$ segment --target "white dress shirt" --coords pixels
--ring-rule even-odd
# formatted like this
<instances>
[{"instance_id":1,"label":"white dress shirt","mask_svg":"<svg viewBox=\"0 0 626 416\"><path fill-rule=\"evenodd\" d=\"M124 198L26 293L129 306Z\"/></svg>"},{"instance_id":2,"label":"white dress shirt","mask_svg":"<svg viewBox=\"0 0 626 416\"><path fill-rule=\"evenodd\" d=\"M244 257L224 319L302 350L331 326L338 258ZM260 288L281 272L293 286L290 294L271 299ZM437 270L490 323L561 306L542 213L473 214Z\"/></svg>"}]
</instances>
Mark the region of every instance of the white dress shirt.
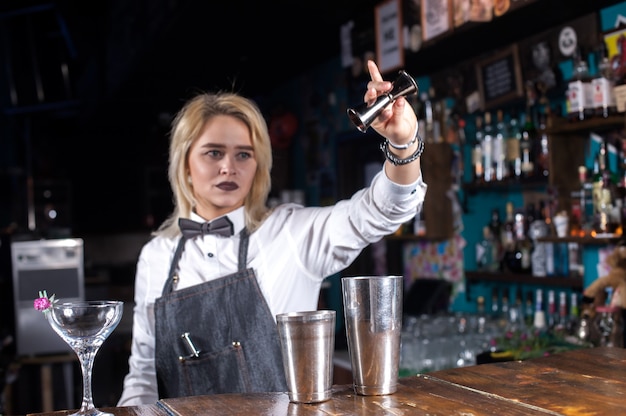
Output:
<instances>
[{"instance_id":1,"label":"white dress shirt","mask_svg":"<svg viewBox=\"0 0 626 416\"><path fill-rule=\"evenodd\" d=\"M370 186L355 193L352 198L326 207L304 207L294 204L279 205L256 231L250 235L248 254L248 268L254 269L261 290L274 317L280 313L317 309L320 287L324 278L341 271L350 265L365 247L396 231L400 225L414 217L424 200L427 186L421 178L412 185L399 185L391 182L382 171L374 177ZM133 335L129 365L129 372L124 381L124 390L117 405L124 406L157 403L158 397L155 364L155 334L154 307L155 299L161 296L178 240L157 236L142 248L137 264L134 301ZM179 265L179 281L175 289L181 289L236 272L240 239L238 234L244 226L244 207L227 214L233 223L235 235L231 237L208 235L187 241ZM205 220L193 213L191 219L200 222Z\"/></svg>"}]
</instances>

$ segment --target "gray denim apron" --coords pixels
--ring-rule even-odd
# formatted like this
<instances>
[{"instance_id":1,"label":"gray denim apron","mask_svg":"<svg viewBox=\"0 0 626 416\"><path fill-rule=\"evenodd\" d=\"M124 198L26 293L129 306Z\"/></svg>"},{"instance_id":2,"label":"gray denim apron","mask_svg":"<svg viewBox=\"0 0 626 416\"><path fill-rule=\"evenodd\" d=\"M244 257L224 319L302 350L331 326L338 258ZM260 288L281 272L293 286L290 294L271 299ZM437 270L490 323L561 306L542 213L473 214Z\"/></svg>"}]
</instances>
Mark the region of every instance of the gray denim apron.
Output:
<instances>
[{"instance_id":1,"label":"gray denim apron","mask_svg":"<svg viewBox=\"0 0 626 416\"><path fill-rule=\"evenodd\" d=\"M155 302L155 326L156 336L155 355L159 397L166 398L221 393L269 392L287 390L277 327L266 301L259 288L254 271L247 267L248 232L244 229L241 233L238 260L238 271L217 279L179 290L173 290L177 279L178 265L186 240L183 236L177 247L162 294Z\"/></svg>"}]
</instances>

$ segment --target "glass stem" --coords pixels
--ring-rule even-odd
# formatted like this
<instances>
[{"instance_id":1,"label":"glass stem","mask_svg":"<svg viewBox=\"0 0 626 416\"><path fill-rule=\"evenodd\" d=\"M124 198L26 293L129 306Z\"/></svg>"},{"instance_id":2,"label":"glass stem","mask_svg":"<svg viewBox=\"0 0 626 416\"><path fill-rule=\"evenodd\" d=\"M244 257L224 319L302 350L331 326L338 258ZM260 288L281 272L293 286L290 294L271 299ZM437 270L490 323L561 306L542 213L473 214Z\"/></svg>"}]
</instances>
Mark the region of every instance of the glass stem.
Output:
<instances>
[{"instance_id":1,"label":"glass stem","mask_svg":"<svg viewBox=\"0 0 626 416\"><path fill-rule=\"evenodd\" d=\"M88 346L77 353L81 366L83 381L83 397L80 412L85 412L94 408L92 393L92 371L95 357L99 347L92 346Z\"/></svg>"}]
</instances>

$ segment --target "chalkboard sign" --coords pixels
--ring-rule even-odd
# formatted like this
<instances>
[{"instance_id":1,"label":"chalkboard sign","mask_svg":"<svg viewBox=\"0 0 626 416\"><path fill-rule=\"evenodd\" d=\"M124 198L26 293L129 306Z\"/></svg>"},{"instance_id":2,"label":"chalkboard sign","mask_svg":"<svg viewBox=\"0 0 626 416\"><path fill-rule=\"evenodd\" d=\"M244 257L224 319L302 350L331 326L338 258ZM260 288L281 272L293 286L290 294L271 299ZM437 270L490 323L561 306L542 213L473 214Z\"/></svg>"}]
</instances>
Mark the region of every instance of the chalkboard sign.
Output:
<instances>
[{"instance_id":1,"label":"chalkboard sign","mask_svg":"<svg viewBox=\"0 0 626 416\"><path fill-rule=\"evenodd\" d=\"M480 61L476 65L476 73L484 110L488 109L523 95L523 90L519 60L519 55L517 45L513 45L505 50Z\"/></svg>"}]
</instances>

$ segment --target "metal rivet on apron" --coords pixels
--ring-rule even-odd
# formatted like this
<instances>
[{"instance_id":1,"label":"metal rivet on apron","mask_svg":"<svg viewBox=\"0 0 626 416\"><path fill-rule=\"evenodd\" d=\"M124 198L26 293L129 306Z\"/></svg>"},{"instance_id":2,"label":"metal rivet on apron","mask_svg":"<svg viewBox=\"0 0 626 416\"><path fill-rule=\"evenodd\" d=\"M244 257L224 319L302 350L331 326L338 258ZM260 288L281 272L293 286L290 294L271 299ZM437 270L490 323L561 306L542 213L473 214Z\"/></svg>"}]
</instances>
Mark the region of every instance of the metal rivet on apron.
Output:
<instances>
[{"instance_id":1,"label":"metal rivet on apron","mask_svg":"<svg viewBox=\"0 0 626 416\"><path fill-rule=\"evenodd\" d=\"M232 345L237 348L241 346L240 342L238 341L234 341L233 340Z\"/></svg>"},{"instance_id":2,"label":"metal rivet on apron","mask_svg":"<svg viewBox=\"0 0 626 416\"><path fill-rule=\"evenodd\" d=\"M173 283L176 283L174 284L178 283L179 279L179 276L178 275L174 275L172 279Z\"/></svg>"}]
</instances>

